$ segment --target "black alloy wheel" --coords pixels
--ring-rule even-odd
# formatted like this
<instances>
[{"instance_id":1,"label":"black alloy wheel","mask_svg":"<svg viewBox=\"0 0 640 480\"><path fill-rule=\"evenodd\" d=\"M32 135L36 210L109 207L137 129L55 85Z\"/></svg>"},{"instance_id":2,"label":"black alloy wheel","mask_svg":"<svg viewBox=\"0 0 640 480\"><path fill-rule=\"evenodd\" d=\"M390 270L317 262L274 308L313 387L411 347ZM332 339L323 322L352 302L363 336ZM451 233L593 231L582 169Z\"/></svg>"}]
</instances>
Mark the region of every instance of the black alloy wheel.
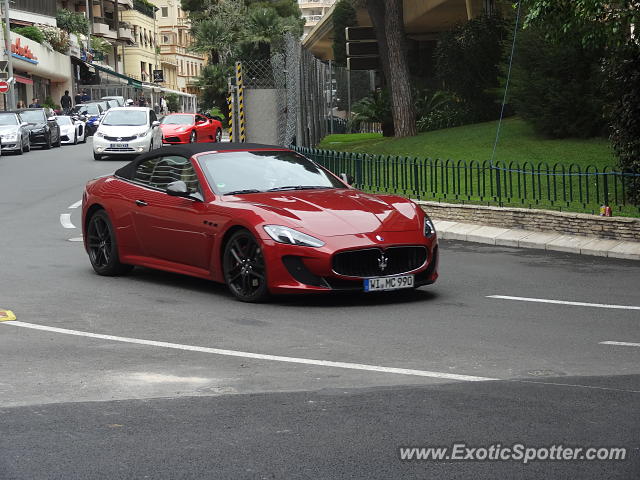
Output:
<instances>
[{"instance_id":1,"label":"black alloy wheel","mask_svg":"<svg viewBox=\"0 0 640 480\"><path fill-rule=\"evenodd\" d=\"M250 232L246 230L239 230L231 236L225 247L223 255L223 269L225 281L232 294L240 301L253 303L265 300L269 295L266 276L266 268L261 246Z\"/></svg>"},{"instance_id":2,"label":"black alloy wheel","mask_svg":"<svg viewBox=\"0 0 640 480\"><path fill-rule=\"evenodd\" d=\"M119 260L117 245L113 227L107 214L104 210L97 210L90 219L87 228L87 248L91 264L96 273L105 276L114 276L123 274L131 270L133 266L122 264Z\"/></svg>"},{"instance_id":3,"label":"black alloy wheel","mask_svg":"<svg viewBox=\"0 0 640 480\"><path fill-rule=\"evenodd\" d=\"M216 137L215 141L219 143L222 141L222 130L218 129L217 129L216 133Z\"/></svg>"},{"instance_id":4,"label":"black alloy wheel","mask_svg":"<svg viewBox=\"0 0 640 480\"><path fill-rule=\"evenodd\" d=\"M189 143L196 143L197 141L197 135L195 131L195 130L191 132Z\"/></svg>"}]
</instances>

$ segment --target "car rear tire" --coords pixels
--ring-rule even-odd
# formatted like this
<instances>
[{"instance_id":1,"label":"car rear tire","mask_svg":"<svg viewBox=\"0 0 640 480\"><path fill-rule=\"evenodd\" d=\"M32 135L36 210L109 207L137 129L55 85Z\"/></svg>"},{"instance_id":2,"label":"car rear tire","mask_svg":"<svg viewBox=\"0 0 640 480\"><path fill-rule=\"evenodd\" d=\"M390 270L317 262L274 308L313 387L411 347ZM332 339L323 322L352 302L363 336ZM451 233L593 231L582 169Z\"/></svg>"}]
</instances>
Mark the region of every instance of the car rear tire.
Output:
<instances>
[{"instance_id":1,"label":"car rear tire","mask_svg":"<svg viewBox=\"0 0 640 480\"><path fill-rule=\"evenodd\" d=\"M28 137L27 140L25 150L26 152L30 152L31 151L31 147L30 140Z\"/></svg>"},{"instance_id":2,"label":"car rear tire","mask_svg":"<svg viewBox=\"0 0 640 480\"><path fill-rule=\"evenodd\" d=\"M215 140L218 144L219 143L222 141L222 130L218 129L217 128Z\"/></svg>"},{"instance_id":3,"label":"car rear tire","mask_svg":"<svg viewBox=\"0 0 640 480\"><path fill-rule=\"evenodd\" d=\"M189 143L197 143L197 135L195 131L192 131L190 137Z\"/></svg>"},{"instance_id":4,"label":"car rear tire","mask_svg":"<svg viewBox=\"0 0 640 480\"><path fill-rule=\"evenodd\" d=\"M131 270L134 266L123 264L119 261L118 249L113 227L107 213L103 210L98 210L92 215L87 226L87 244L90 261L93 268L96 273L103 276L115 276L125 274Z\"/></svg>"},{"instance_id":5,"label":"car rear tire","mask_svg":"<svg viewBox=\"0 0 640 480\"><path fill-rule=\"evenodd\" d=\"M78 135L76 130L73 143L75 145L77 145L78 141Z\"/></svg>"},{"instance_id":6,"label":"car rear tire","mask_svg":"<svg viewBox=\"0 0 640 480\"><path fill-rule=\"evenodd\" d=\"M58 134L58 138L56 144L55 142L54 147L58 148L61 147L61 136L62 135Z\"/></svg>"},{"instance_id":7,"label":"car rear tire","mask_svg":"<svg viewBox=\"0 0 640 480\"><path fill-rule=\"evenodd\" d=\"M99 161L102 159L102 155L98 154L97 155L94 151L93 156L94 160Z\"/></svg>"},{"instance_id":8,"label":"car rear tire","mask_svg":"<svg viewBox=\"0 0 640 480\"><path fill-rule=\"evenodd\" d=\"M19 143L20 146L19 147L16 151L17 156L18 155L22 155L24 152L24 145L22 141L22 139Z\"/></svg>"},{"instance_id":9,"label":"car rear tire","mask_svg":"<svg viewBox=\"0 0 640 480\"><path fill-rule=\"evenodd\" d=\"M234 233L225 245L223 256L223 269L225 281L230 291L235 298L243 302L256 303L266 300L269 295L267 283L266 268L261 245L249 231L243 229Z\"/></svg>"}]
</instances>

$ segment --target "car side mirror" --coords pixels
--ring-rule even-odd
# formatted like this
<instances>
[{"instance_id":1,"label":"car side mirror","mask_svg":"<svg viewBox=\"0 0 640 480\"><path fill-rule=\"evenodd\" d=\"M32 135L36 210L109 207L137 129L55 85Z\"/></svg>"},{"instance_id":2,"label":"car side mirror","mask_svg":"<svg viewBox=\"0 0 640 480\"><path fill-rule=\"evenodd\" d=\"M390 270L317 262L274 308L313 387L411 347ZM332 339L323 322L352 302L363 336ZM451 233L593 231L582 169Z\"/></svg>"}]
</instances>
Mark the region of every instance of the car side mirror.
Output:
<instances>
[{"instance_id":1,"label":"car side mirror","mask_svg":"<svg viewBox=\"0 0 640 480\"><path fill-rule=\"evenodd\" d=\"M151 124L152 127L158 127L160 124L160 122L158 121L153 121Z\"/></svg>"},{"instance_id":2,"label":"car side mirror","mask_svg":"<svg viewBox=\"0 0 640 480\"><path fill-rule=\"evenodd\" d=\"M340 177L342 180L342 181L351 186L354 182L355 178L351 175L347 175L346 173L342 173L341 172Z\"/></svg>"},{"instance_id":3,"label":"car side mirror","mask_svg":"<svg viewBox=\"0 0 640 480\"><path fill-rule=\"evenodd\" d=\"M190 194L186 185L184 181L179 180L169 183L166 188L166 193L171 196L182 197L190 197Z\"/></svg>"}]
</instances>

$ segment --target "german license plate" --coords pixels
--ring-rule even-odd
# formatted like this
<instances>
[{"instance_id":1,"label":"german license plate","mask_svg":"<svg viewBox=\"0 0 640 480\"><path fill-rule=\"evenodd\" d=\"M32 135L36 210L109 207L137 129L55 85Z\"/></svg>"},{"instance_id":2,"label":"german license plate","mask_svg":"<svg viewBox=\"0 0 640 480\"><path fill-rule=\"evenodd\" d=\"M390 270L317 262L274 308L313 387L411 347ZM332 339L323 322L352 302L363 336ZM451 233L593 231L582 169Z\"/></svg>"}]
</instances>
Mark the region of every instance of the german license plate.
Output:
<instances>
[{"instance_id":1,"label":"german license plate","mask_svg":"<svg viewBox=\"0 0 640 480\"><path fill-rule=\"evenodd\" d=\"M412 288L414 285L414 275L401 275L403 276L383 277L369 278L364 280L364 292L380 291L399 290L397 289Z\"/></svg>"},{"instance_id":2,"label":"german license plate","mask_svg":"<svg viewBox=\"0 0 640 480\"><path fill-rule=\"evenodd\" d=\"M111 145L110 143L110 148L127 148L129 147L128 143L112 143Z\"/></svg>"}]
</instances>

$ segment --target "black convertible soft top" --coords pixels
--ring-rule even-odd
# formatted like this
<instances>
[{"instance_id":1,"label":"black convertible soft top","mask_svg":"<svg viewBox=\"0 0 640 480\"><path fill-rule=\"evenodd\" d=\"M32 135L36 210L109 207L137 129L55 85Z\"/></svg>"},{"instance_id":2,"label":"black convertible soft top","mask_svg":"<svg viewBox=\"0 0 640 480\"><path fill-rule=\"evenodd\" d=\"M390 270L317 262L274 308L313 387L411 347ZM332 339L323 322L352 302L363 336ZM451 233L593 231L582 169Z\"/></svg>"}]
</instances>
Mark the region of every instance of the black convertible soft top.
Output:
<instances>
[{"instance_id":1,"label":"black convertible soft top","mask_svg":"<svg viewBox=\"0 0 640 480\"><path fill-rule=\"evenodd\" d=\"M189 158L196 154L207 152L222 151L243 150L247 151L252 150L280 150L287 147L260 144L244 143L194 143L179 145L162 147L142 154L138 156L128 164L115 171L115 175L121 178L128 179L132 179L139 164L150 158L154 158L158 156L169 156L174 155Z\"/></svg>"}]
</instances>

